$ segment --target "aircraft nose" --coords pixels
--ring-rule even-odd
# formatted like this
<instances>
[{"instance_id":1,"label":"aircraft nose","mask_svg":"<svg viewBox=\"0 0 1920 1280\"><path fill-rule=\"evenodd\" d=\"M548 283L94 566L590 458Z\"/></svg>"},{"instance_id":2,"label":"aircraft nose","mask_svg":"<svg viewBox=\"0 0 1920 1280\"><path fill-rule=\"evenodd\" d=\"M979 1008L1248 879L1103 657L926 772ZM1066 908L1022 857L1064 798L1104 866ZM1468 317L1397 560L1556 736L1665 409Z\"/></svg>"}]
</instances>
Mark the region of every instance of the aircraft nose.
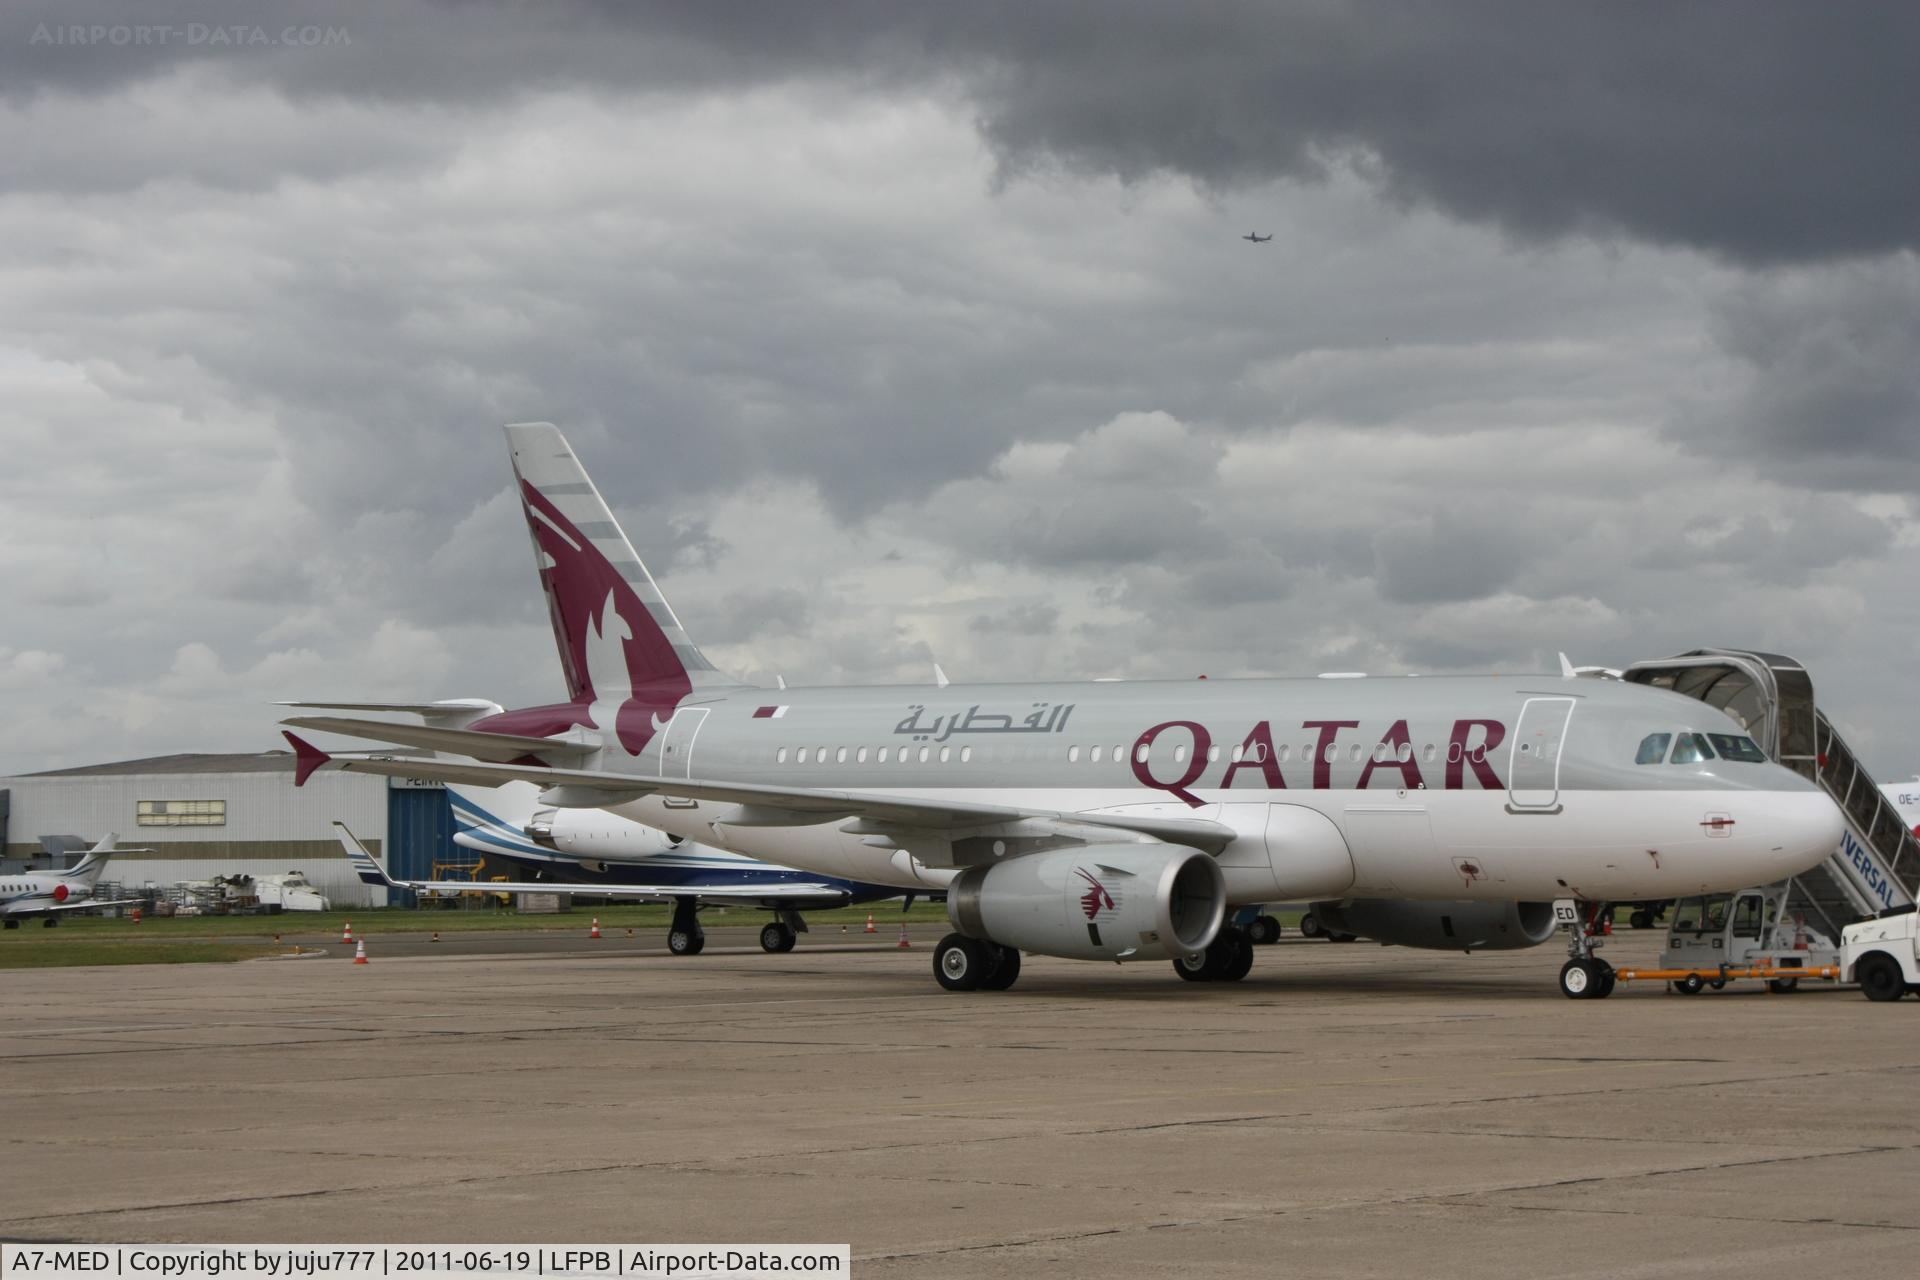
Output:
<instances>
[{"instance_id":1,"label":"aircraft nose","mask_svg":"<svg viewBox=\"0 0 1920 1280\"><path fill-rule=\"evenodd\" d=\"M1763 832L1766 849L1776 862L1779 877L1798 874L1831 857L1840 845L1845 830L1844 819L1840 809L1823 790L1775 794Z\"/></svg>"}]
</instances>

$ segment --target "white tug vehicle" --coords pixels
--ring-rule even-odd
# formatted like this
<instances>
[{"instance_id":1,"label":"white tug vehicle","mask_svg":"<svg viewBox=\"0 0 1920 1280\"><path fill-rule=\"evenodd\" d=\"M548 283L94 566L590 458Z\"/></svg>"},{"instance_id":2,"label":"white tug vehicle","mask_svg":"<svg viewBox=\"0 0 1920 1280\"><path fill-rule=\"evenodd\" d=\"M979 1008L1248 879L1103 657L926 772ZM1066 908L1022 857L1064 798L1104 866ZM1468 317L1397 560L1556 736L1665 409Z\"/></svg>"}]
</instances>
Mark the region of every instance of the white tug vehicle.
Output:
<instances>
[{"instance_id":1,"label":"white tug vehicle","mask_svg":"<svg viewBox=\"0 0 1920 1280\"><path fill-rule=\"evenodd\" d=\"M1910 991L1920 991L1920 917L1913 903L1886 909L1876 916L1844 927L1839 959L1843 980L1857 983L1868 999L1878 1002L1897 1001Z\"/></svg>"},{"instance_id":2,"label":"white tug vehicle","mask_svg":"<svg viewBox=\"0 0 1920 1280\"><path fill-rule=\"evenodd\" d=\"M1677 901L1658 969L1621 968L1618 979L1666 981L1674 992L1693 996L1709 986L1718 991L1735 979L1762 979L1775 994L1794 992L1803 978L1836 979L1841 977L1840 953L1831 939L1808 926L1803 916L1788 911L1789 884L1783 883L1722 894L1689 897Z\"/></svg>"}]
</instances>

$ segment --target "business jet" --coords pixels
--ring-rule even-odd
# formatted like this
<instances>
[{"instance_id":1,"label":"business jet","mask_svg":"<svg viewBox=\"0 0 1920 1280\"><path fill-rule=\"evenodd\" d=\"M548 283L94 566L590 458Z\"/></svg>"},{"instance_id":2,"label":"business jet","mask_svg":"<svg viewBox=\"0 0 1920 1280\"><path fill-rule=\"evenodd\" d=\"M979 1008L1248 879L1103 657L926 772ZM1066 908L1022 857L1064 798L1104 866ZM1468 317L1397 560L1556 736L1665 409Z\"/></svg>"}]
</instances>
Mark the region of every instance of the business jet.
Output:
<instances>
[{"instance_id":1,"label":"business jet","mask_svg":"<svg viewBox=\"0 0 1920 1280\"><path fill-rule=\"evenodd\" d=\"M467 756L423 763L331 755L290 731L298 784L323 767L491 786L528 781L554 809L599 808L749 856L772 857L814 873L946 892L953 931L934 950L935 979L949 990L1006 989L1018 976L1021 952L1102 961L1168 961L1187 980L1239 980L1253 963L1245 932L1225 925L1229 907L1268 901L1469 901L1500 912L1545 904L1593 913L1606 901L1665 899L1773 882L1815 865L1839 844L1843 819L1820 787L1768 759L1732 718L1694 699L1643 685L1542 676L1102 682L762 689L723 677L688 636L560 431L548 423L508 426L508 443L568 690L567 702L488 715L457 731L342 717L291 717L284 725ZM1568 997L1599 998L1612 990L1612 970L1576 927L1560 983Z\"/></svg>"},{"instance_id":2,"label":"business jet","mask_svg":"<svg viewBox=\"0 0 1920 1280\"><path fill-rule=\"evenodd\" d=\"M45 927L54 927L64 913L140 903L143 899L95 900L92 895L101 873L115 852L146 852L150 850L116 850L117 835L109 834L85 854L79 863L65 871L29 872L0 876L0 921L6 929L18 929L22 919L40 917Z\"/></svg>"},{"instance_id":3,"label":"business jet","mask_svg":"<svg viewBox=\"0 0 1920 1280\"><path fill-rule=\"evenodd\" d=\"M1254 232L1240 238L1257 244L1269 242L1274 238L1271 234L1263 237Z\"/></svg>"}]
</instances>

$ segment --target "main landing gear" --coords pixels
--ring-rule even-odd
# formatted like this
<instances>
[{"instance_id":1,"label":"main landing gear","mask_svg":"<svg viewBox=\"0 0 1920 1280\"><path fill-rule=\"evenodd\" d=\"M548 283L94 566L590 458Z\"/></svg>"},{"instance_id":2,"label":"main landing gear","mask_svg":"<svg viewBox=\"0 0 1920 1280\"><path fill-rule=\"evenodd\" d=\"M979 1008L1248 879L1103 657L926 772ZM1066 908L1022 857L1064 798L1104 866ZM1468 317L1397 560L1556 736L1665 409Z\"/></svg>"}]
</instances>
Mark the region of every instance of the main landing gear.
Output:
<instances>
[{"instance_id":1,"label":"main landing gear","mask_svg":"<svg viewBox=\"0 0 1920 1280\"><path fill-rule=\"evenodd\" d=\"M1594 953L1604 944L1598 938L1600 921L1605 918L1606 904L1586 904L1584 917L1575 911L1573 921L1566 923L1569 933L1569 958L1560 970L1559 981L1561 993L1571 999L1604 999L1612 993L1616 984L1615 972L1611 964Z\"/></svg>"},{"instance_id":2,"label":"main landing gear","mask_svg":"<svg viewBox=\"0 0 1920 1280\"><path fill-rule=\"evenodd\" d=\"M1175 958L1172 963L1175 972L1184 980L1197 982L1238 981L1249 974L1253 961L1253 943L1244 930L1229 926L1221 929L1212 944L1203 952Z\"/></svg>"},{"instance_id":3,"label":"main landing gear","mask_svg":"<svg viewBox=\"0 0 1920 1280\"><path fill-rule=\"evenodd\" d=\"M763 927L760 933L760 944L767 953L778 954L793 951L799 933L809 931L804 920L796 910L782 908L776 914L776 919Z\"/></svg>"},{"instance_id":4,"label":"main landing gear","mask_svg":"<svg viewBox=\"0 0 1920 1280\"><path fill-rule=\"evenodd\" d=\"M668 948L673 955L698 955L704 950L705 936L697 916L697 899L690 897L675 897L674 902L674 911L668 935Z\"/></svg>"},{"instance_id":5,"label":"main landing gear","mask_svg":"<svg viewBox=\"0 0 1920 1280\"><path fill-rule=\"evenodd\" d=\"M1017 949L988 941L953 933L945 936L935 948L933 960L934 973L941 986L949 991L1006 990L1012 986L1020 973L1021 955Z\"/></svg>"}]
</instances>

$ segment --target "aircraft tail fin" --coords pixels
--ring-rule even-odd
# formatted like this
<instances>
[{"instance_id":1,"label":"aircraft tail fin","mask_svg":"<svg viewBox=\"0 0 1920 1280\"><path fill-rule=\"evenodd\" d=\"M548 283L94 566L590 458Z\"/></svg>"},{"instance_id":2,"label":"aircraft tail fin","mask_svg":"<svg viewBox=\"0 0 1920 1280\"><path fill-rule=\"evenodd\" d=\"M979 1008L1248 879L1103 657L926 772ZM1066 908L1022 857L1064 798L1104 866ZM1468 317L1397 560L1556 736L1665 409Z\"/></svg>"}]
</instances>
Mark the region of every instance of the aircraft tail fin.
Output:
<instances>
[{"instance_id":1,"label":"aircraft tail fin","mask_svg":"<svg viewBox=\"0 0 1920 1280\"><path fill-rule=\"evenodd\" d=\"M728 683L692 642L561 432L549 423L529 423L505 427L523 510L533 539L541 585L545 592L570 702L629 699L669 709L696 686Z\"/></svg>"},{"instance_id":2,"label":"aircraft tail fin","mask_svg":"<svg viewBox=\"0 0 1920 1280\"><path fill-rule=\"evenodd\" d=\"M64 877L76 880L90 888L99 878L108 862L117 850L117 833L110 833L89 850L80 861L63 873Z\"/></svg>"}]
</instances>

